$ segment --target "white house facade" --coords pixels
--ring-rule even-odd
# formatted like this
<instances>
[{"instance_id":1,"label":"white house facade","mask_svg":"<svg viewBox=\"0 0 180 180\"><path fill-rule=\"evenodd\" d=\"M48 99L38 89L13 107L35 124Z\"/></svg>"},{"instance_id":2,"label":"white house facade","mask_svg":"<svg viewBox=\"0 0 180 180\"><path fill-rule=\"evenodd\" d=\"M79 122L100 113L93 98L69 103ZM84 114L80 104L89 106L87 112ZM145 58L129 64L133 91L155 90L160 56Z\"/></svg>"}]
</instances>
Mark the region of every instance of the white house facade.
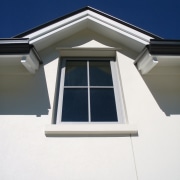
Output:
<instances>
[{"instance_id":1,"label":"white house facade","mask_svg":"<svg viewBox=\"0 0 180 180\"><path fill-rule=\"evenodd\" d=\"M157 36L109 15L90 7L86 7L9 39L0 39L0 167L0 179L5 180L17 179L22 180L51 180L121 180L170 180L180 180L180 80L180 41L163 39Z\"/></svg>"}]
</instances>

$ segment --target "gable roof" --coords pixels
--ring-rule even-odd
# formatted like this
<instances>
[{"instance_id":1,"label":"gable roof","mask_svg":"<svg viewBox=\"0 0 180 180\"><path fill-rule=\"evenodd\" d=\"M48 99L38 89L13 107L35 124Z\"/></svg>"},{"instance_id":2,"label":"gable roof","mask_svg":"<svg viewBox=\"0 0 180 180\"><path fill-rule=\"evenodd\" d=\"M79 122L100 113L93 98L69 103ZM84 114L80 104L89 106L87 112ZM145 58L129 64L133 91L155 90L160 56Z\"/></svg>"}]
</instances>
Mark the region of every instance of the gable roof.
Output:
<instances>
[{"instance_id":1,"label":"gable roof","mask_svg":"<svg viewBox=\"0 0 180 180\"><path fill-rule=\"evenodd\" d=\"M95 9L91 7L86 7L79 10L59 18L28 31L14 37L15 38L29 38L29 43L34 45L37 50L40 51L69 37L83 30L88 29L111 40L120 44L125 47L127 47L134 52L139 53L145 46L149 44L150 39L162 39L155 35L130 24L112 16Z\"/></svg>"},{"instance_id":2,"label":"gable roof","mask_svg":"<svg viewBox=\"0 0 180 180\"><path fill-rule=\"evenodd\" d=\"M122 20L112 16L103 12L93 8L89 6L82 8L78 10L63 16L59 18L55 19L51 21L41 25L30 30L22 33L18 35L14 36L14 38L21 38L30 34L37 31L42 29L53 24L58 22L75 15L85 11L88 10L89 10L103 16L112 20L128 27L138 31L142 33L152 37L156 39L162 39L162 38L156 35L142 29L133 25Z\"/></svg>"}]
</instances>

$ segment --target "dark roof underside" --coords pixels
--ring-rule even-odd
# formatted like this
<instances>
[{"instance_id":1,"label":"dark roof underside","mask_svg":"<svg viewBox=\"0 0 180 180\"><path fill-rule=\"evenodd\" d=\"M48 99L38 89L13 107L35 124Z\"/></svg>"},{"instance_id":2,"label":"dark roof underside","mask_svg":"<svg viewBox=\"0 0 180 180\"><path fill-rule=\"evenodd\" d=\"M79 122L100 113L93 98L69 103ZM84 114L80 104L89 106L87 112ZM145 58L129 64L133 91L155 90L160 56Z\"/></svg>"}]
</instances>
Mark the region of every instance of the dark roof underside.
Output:
<instances>
[{"instance_id":1,"label":"dark roof underside","mask_svg":"<svg viewBox=\"0 0 180 180\"><path fill-rule=\"evenodd\" d=\"M146 31L135 26L123 21L119 19L102 12L91 7L88 6L83 8L79 10L78 10L66 15L51 21L47 23L41 25L28 31L27 31L16 36L13 38L21 38L27 35L37 31L48 26L58 22L65 19L82 12L88 10L90 10L96 13L108 18L117 22L131 28L136 30L142 33L152 37L156 39L163 39L161 38L160 37Z\"/></svg>"}]
</instances>

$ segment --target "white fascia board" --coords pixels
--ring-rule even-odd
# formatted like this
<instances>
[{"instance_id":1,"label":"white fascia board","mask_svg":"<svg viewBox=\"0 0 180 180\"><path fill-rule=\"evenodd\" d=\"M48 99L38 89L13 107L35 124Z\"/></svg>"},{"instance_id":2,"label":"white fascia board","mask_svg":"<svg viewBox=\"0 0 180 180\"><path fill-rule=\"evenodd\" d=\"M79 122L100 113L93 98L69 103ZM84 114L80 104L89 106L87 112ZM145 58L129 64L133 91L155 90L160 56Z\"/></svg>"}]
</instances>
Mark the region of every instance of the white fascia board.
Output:
<instances>
[{"instance_id":1,"label":"white fascia board","mask_svg":"<svg viewBox=\"0 0 180 180\"><path fill-rule=\"evenodd\" d=\"M55 29L57 31L62 29L60 28L64 26L68 27L69 24L80 22L78 20L82 19L87 16L87 11L86 11L75 15L63 20L48 26L37 31L24 37L25 38L29 38L30 41L32 41L32 40L44 35L53 31L54 33Z\"/></svg>"},{"instance_id":2,"label":"white fascia board","mask_svg":"<svg viewBox=\"0 0 180 180\"><path fill-rule=\"evenodd\" d=\"M31 34L24 37L25 38L29 38L31 44L41 39L51 35L54 33L55 33L78 23L82 22L82 21L90 19L90 20L100 24L117 32L135 40L140 42L144 44L148 44L148 42L153 38L133 29L124 25L114 21L108 18L98 14L89 10L87 10L85 11L80 13L63 20L48 26Z\"/></svg>"},{"instance_id":3,"label":"white fascia board","mask_svg":"<svg viewBox=\"0 0 180 180\"><path fill-rule=\"evenodd\" d=\"M105 27L112 30L112 31L117 32L117 33L125 36L129 38L139 42L145 45L149 44L150 38L150 37L147 39L141 38L136 35L133 34L124 29L119 28L119 26L112 26L112 24L109 24L103 21L100 20L102 19L96 19L93 17L88 17L88 19ZM101 33L100 31L99 33Z\"/></svg>"},{"instance_id":4,"label":"white fascia board","mask_svg":"<svg viewBox=\"0 0 180 180\"><path fill-rule=\"evenodd\" d=\"M111 25L109 26L114 27L122 31L119 31L122 33L123 31L126 35L128 34L132 36L132 37L136 37L136 38L140 39L145 42L149 42L151 38L152 39L155 39L152 37L147 35L140 32L136 30L126 26L126 25L121 24L108 18L95 13L95 12L90 11L88 10L89 12L88 13L90 17L94 17L93 18L105 23L106 24Z\"/></svg>"},{"instance_id":5,"label":"white fascia board","mask_svg":"<svg viewBox=\"0 0 180 180\"><path fill-rule=\"evenodd\" d=\"M138 71L139 69L143 75L146 74L155 67L158 63L158 62L157 58L151 55L147 49L145 49L140 56L136 59Z\"/></svg>"},{"instance_id":6,"label":"white fascia board","mask_svg":"<svg viewBox=\"0 0 180 180\"><path fill-rule=\"evenodd\" d=\"M29 54L27 55L22 56L21 62L28 71L33 74L37 71L35 70L38 70L39 66L39 62L34 54L32 50L31 50Z\"/></svg>"},{"instance_id":7,"label":"white fascia board","mask_svg":"<svg viewBox=\"0 0 180 180\"><path fill-rule=\"evenodd\" d=\"M29 43L32 44L42 39L52 35L56 33L58 33L58 32L71 27L72 26L78 23L80 23L88 19L84 17L85 18L80 19L76 21L74 21L70 23L63 26L59 26L61 27L55 29L51 31L46 31L48 32L44 33L41 35L35 38L31 38Z\"/></svg>"}]
</instances>

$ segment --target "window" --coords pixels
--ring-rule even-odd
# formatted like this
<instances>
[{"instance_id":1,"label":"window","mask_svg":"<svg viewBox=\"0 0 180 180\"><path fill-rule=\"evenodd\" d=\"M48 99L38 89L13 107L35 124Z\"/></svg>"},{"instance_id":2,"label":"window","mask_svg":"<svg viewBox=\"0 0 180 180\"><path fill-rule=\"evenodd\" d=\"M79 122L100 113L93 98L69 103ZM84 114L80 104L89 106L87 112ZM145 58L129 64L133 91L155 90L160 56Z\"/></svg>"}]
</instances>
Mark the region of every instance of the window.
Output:
<instances>
[{"instance_id":1,"label":"window","mask_svg":"<svg viewBox=\"0 0 180 180\"><path fill-rule=\"evenodd\" d=\"M121 123L125 122L124 118L123 103L121 96L121 90L119 86L118 74L116 70L116 63L114 59L110 59L102 58L104 59L86 58L78 58L74 59L70 58L63 58L61 65L61 70L59 94L59 99L57 112L56 123L58 124L64 122L80 122L89 123L87 122L95 123L108 122Z\"/></svg>"}]
</instances>

